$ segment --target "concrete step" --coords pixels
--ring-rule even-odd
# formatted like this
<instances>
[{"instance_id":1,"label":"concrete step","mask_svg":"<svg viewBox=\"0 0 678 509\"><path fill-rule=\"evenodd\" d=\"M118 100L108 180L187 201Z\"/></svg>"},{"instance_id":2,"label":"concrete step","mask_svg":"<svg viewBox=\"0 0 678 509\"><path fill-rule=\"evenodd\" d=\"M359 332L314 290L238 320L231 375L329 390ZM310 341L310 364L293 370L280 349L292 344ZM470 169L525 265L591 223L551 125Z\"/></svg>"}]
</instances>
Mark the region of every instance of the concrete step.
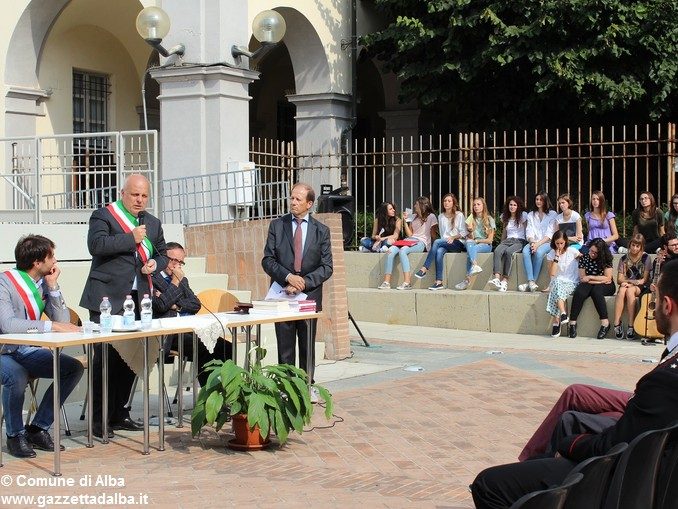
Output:
<instances>
[{"instance_id":1,"label":"concrete step","mask_svg":"<svg viewBox=\"0 0 678 509\"><path fill-rule=\"evenodd\" d=\"M489 332L551 335L550 316L546 313L547 294L539 292L535 293L485 291L475 290L458 291L454 290L381 290L370 288L348 288L349 311L356 320L389 324L410 325ZM587 299L578 320L578 335L585 337L595 337L600 327L600 321L591 300ZM614 295L606 298L609 319L614 317Z\"/></svg>"}]
</instances>

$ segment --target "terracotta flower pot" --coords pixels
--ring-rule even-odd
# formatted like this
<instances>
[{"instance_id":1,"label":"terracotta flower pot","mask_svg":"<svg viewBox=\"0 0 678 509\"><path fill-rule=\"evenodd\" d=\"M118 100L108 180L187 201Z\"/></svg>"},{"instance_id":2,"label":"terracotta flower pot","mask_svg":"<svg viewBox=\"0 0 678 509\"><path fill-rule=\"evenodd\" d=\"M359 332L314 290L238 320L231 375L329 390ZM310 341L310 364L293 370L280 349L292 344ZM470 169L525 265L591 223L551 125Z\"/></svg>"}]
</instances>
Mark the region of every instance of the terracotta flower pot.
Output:
<instances>
[{"instance_id":1,"label":"terracotta flower pot","mask_svg":"<svg viewBox=\"0 0 678 509\"><path fill-rule=\"evenodd\" d=\"M233 430L236 436L227 443L229 447L236 450L252 450L263 449L271 443L268 437L262 437L260 432L259 425L255 426L253 430L250 431L247 420L247 414L240 414L232 415L232 420Z\"/></svg>"}]
</instances>

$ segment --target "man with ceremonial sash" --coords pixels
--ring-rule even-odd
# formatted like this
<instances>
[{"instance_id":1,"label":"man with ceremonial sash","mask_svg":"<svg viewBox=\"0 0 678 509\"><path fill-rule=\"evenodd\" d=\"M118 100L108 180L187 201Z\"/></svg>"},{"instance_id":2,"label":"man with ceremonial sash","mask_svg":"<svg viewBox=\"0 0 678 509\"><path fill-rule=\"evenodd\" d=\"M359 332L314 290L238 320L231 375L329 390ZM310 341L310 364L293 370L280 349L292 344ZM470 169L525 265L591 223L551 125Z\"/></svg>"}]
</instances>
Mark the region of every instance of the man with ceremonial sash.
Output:
<instances>
[{"instance_id":1,"label":"man with ceremonial sash","mask_svg":"<svg viewBox=\"0 0 678 509\"><path fill-rule=\"evenodd\" d=\"M62 296L58 283L60 272L54 252L55 244L50 240L40 235L30 235L20 239L15 249L16 267L0 274L0 333L78 332L79 328L69 322L70 314ZM17 457L35 457L34 448L50 451L54 451L54 444L48 430L54 421L51 385L45 393L31 424L24 428L22 412L27 384L30 378L53 378L53 353L49 348L0 344L0 371L3 388L2 401L5 420L9 453ZM60 399L62 404L76 386L83 373L83 366L78 360L62 353L60 375ZM43 311L50 320L41 321Z\"/></svg>"},{"instance_id":2,"label":"man with ceremonial sash","mask_svg":"<svg viewBox=\"0 0 678 509\"><path fill-rule=\"evenodd\" d=\"M120 200L95 211L90 218L87 243L92 259L90 272L79 304L90 311L90 320L99 323L99 307L104 296L108 297L114 314L122 314L124 298L130 294L135 302L135 313L139 319L140 302L144 294L153 295L151 279L153 273L164 269L167 264L166 247L160 219L146 212L150 191L150 183L143 175L134 174L127 177L122 188ZM135 375L116 350L109 345L108 356L109 381L108 386L108 415L112 429L141 430L142 426L131 419L125 406L128 400ZM93 368L94 386L92 391L94 424L93 429L95 436L102 437L102 345L95 345Z\"/></svg>"}]
</instances>

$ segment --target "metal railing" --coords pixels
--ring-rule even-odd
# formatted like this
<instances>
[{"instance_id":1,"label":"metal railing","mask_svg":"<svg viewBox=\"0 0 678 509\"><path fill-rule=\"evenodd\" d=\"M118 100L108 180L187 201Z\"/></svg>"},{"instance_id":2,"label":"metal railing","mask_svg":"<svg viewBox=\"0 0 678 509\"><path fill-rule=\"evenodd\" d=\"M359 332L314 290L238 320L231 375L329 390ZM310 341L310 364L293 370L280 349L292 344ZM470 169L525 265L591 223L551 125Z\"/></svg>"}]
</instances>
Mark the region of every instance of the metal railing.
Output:
<instances>
[{"instance_id":1,"label":"metal railing","mask_svg":"<svg viewBox=\"0 0 678 509\"><path fill-rule=\"evenodd\" d=\"M298 154L294 144L252 138L250 156L257 166L266 168L264 179L293 182L304 179L317 189L328 180L330 170L347 172L350 192L354 197L356 230L360 236L368 233L368 217L383 201L393 201L399 211L410 206L419 195L427 196L437 208L442 195L451 191L458 196L462 211L469 214L473 197L483 196L496 217L508 196L519 195L531 206L535 194L543 189L554 199L562 193L570 193L578 210L588 209L591 192L603 190L612 211L621 214L620 225L625 228L629 213L637 206L637 198L642 191L650 190L664 207L678 188L678 148L675 123L634 126L470 133L405 138L356 140L347 154L332 153Z\"/></svg>"},{"instance_id":2,"label":"metal railing","mask_svg":"<svg viewBox=\"0 0 678 509\"><path fill-rule=\"evenodd\" d=\"M287 212L290 186L288 181L272 181L269 174L269 181L263 181L261 177L263 170L252 167L244 169L234 170L217 173L162 180L160 186L162 205L162 220L166 223L197 224L276 217Z\"/></svg>"},{"instance_id":3,"label":"metal railing","mask_svg":"<svg viewBox=\"0 0 678 509\"><path fill-rule=\"evenodd\" d=\"M153 187L149 206L157 215L157 201L152 197L157 196L157 131L126 131L119 132L92 133L10 138L0 138L0 146L4 148L4 164L0 171L0 221L16 223L86 223L92 211L118 198L119 186L128 174L139 173L147 175Z\"/></svg>"}]
</instances>

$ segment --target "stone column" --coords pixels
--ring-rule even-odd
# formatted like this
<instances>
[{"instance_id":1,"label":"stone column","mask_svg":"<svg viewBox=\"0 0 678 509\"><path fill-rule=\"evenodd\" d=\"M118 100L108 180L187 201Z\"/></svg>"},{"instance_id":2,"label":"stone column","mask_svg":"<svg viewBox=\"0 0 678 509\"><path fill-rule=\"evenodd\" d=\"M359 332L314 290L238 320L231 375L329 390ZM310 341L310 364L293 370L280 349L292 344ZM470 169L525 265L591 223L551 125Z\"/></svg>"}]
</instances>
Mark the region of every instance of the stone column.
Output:
<instances>
[{"instance_id":1,"label":"stone column","mask_svg":"<svg viewBox=\"0 0 678 509\"><path fill-rule=\"evenodd\" d=\"M318 193L320 189L320 184L331 184L335 189L341 186L341 148L342 132L350 126L351 116L351 102L350 95L328 92L319 93L288 95L288 100L296 105L296 112L297 154L305 156L315 156L301 158L299 162L300 168L323 168L319 170L302 170L298 178L312 185Z\"/></svg>"}]
</instances>

